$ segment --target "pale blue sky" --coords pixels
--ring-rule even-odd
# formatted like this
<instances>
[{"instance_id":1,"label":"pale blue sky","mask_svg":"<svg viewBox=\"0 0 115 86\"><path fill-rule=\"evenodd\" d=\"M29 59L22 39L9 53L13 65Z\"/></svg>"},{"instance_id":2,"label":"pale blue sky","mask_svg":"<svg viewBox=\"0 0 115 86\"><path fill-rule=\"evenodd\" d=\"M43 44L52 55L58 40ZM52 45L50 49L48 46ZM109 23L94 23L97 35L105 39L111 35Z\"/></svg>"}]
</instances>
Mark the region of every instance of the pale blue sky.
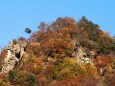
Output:
<instances>
[{"instance_id":1,"label":"pale blue sky","mask_svg":"<svg viewBox=\"0 0 115 86\"><path fill-rule=\"evenodd\" d=\"M50 23L56 19L56 18L61 17L69 16L74 18L75 20L79 20L82 16L86 16L87 18L95 23L99 24L101 29L105 31L107 31L111 33L111 35L115 35L115 0L0 0L0 47L2 47L8 44L11 39L16 38L21 36L28 37L28 36L24 31L26 27L28 27L32 29L34 31L36 31L38 26L40 22L45 21L48 23Z\"/></svg>"}]
</instances>

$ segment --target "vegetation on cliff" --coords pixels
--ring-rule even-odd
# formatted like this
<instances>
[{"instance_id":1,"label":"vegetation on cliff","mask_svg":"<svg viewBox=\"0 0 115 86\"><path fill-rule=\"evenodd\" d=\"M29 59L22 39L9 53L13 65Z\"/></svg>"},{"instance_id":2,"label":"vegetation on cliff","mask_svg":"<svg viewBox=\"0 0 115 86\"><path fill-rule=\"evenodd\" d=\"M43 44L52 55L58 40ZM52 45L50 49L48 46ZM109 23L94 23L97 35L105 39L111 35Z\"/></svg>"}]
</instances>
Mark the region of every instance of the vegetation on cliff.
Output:
<instances>
[{"instance_id":1,"label":"vegetation on cliff","mask_svg":"<svg viewBox=\"0 0 115 86\"><path fill-rule=\"evenodd\" d=\"M44 23L46 22L41 22L39 26L38 27L38 31L34 32L30 37L26 48L25 53L22 58L21 61L16 64L13 70L9 71L9 73L7 74L1 74L0 77L0 85L3 86L7 86L5 85L12 86L18 85L21 86L114 86L115 82L115 42L113 38L107 33L101 30L99 26L100 25L95 24L84 17L82 17L79 21L75 21L73 18L69 17L62 18L60 17L55 21L50 24ZM0 66L2 66L2 60L4 59L6 51L4 48L0 56ZM82 52L77 51L80 49L86 54L81 55L77 55L77 54ZM20 40L25 40L24 38L20 38ZM89 63L86 61L88 60L92 61ZM78 58L80 58L79 60L78 62Z\"/></svg>"}]
</instances>

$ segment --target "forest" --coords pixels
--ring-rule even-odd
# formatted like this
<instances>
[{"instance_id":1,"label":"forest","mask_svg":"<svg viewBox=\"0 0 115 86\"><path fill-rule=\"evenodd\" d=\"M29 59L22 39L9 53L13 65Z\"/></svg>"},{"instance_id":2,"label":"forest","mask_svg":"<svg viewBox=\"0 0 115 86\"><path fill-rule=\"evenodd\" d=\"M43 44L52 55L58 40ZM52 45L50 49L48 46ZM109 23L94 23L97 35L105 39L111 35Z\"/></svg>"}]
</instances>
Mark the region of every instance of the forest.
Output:
<instances>
[{"instance_id":1,"label":"forest","mask_svg":"<svg viewBox=\"0 0 115 86\"><path fill-rule=\"evenodd\" d=\"M73 19L75 18L69 17L62 18L60 17L58 18L50 24L49 24L45 22L41 22L38 26L38 30L35 32L31 33L31 29L30 31L29 28L26 28L26 32L30 34L29 40L23 37L17 38L13 44L13 45L18 44L22 45L23 44L19 42L27 42L27 44L25 48L24 49L24 53L20 59L20 61L16 62L15 65L11 71L10 69L7 73L3 72L2 72L4 61L5 58L8 52L8 50L6 47L2 49L2 51L0 55L0 71L3 73L0 73L0 86L115 86L115 38L110 36L108 32L102 31L98 24L96 24L89 20L84 16L79 20L77 21ZM13 46L12 49L14 49ZM13 57L8 57L11 58Z\"/></svg>"}]
</instances>

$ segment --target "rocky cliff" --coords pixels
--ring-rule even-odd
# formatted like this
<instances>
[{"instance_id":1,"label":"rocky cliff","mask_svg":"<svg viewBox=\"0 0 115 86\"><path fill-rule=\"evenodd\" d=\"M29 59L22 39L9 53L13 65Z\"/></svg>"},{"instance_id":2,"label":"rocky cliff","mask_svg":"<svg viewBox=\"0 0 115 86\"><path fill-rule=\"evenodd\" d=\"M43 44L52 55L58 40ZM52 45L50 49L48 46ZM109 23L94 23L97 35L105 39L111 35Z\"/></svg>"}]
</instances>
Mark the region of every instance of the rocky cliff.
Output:
<instances>
[{"instance_id":1,"label":"rocky cliff","mask_svg":"<svg viewBox=\"0 0 115 86\"><path fill-rule=\"evenodd\" d=\"M27 43L26 41L21 42L23 41L11 40L8 47L7 48L7 53L4 59L1 72L3 73L7 73L14 68L14 67L21 59L22 58L24 53L25 53L25 50Z\"/></svg>"}]
</instances>

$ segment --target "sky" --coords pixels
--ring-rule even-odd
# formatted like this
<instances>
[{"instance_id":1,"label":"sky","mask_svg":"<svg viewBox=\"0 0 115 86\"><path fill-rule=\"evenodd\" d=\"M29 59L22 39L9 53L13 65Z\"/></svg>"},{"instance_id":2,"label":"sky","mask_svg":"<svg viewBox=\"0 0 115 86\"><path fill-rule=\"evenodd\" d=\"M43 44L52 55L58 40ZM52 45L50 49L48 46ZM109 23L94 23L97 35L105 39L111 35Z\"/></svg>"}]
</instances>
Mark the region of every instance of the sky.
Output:
<instances>
[{"instance_id":1,"label":"sky","mask_svg":"<svg viewBox=\"0 0 115 86\"><path fill-rule=\"evenodd\" d=\"M115 35L115 0L0 0L0 47L4 47L8 45L9 41L16 38L22 37L28 38L29 36L24 31L26 27L30 28L33 32L37 31L37 28L40 23L40 22L44 21L48 23L50 23L54 21L59 17L73 17L77 22L82 16L86 16L86 18L90 20L99 25L101 29L111 34L111 36Z\"/></svg>"}]
</instances>

